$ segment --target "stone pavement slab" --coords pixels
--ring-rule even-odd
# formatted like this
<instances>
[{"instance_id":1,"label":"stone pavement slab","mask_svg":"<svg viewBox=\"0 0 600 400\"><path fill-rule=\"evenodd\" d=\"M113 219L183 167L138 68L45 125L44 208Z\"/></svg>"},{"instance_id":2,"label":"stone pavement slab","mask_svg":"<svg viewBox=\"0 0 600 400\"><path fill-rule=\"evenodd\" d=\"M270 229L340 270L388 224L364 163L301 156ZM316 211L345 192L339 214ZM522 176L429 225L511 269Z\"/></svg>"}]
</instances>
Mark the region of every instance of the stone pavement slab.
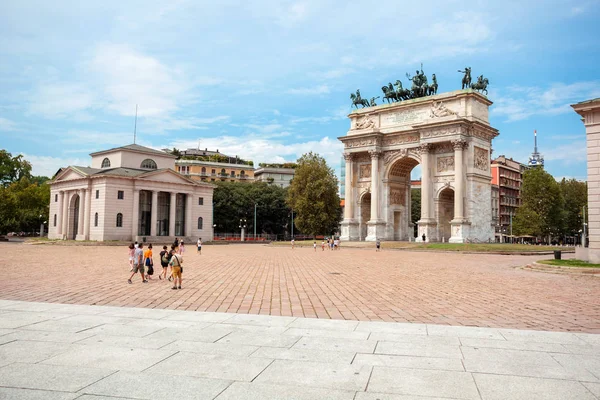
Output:
<instances>
[{"instance_id":1,"label":"stone pavement slab","mask_svg":"<svg viewBox=\"0 0 600 400\"><path fill-rule=\"evenodd\" d=\"M0 300L0 306L14 308L0 314L0 320L10 324L12 315L21 325L0 331L0 399L112 400L116 398L142 400L169 398L230 399L360 399L364 400L509 399L597 399L600 391L600 347L594 334L472 327L449 329L444 325L308 319L298 317L246 316L232 320L232 314L171 310L149 313L125 307L51 305L47 307L39 304L29 307L21 302ZM58 309L67 312L56 319L44 319L45 314L55 318ZM68 329L60 332L60 323ZM84 329L73 333L73 327Z\"/></svg>"}]
</instances>

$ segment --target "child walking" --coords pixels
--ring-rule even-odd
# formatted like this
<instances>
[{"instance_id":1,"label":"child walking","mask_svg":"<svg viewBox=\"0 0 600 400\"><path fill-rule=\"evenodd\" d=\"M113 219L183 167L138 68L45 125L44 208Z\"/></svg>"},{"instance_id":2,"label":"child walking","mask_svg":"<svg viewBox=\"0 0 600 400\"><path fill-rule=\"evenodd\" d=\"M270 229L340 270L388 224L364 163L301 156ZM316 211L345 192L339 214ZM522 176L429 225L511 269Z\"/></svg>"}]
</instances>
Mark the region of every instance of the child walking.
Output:
<instances>
[{"instance_id":1,"label":"child walking","mask_svg":"<svg viewBox=\"0 0 600 400\"><path fill-rule=\"evenodd\" d=\"M153 267L153 261L152 244L149 244L147 249L144 253L144 264L146 267L146 273L147 279L152 279L151 275L152 276L154 272Z\"/></svg>"},{"instance_id":2,"label":"child walking","mask_svg":"<svg viewBox=\"0 0 600 400\"><path fill-rule=\"evenodd\" d=\"M162 271L159 275L159 280L161 280L163 276L166 281L167 277L167 271L170 258L169 253L167 250L167 246L165 245L160 253L160 260L162 268Z\"/></svg>"},{"instance_id":3,"label":"child walking","mask_svg":"<svg viewBox=\"0 0 600 400\"><path fill-rule=\"evenodd\" d=\"M173 286L171 289L175 290L176 289L181 289L182 279L182 270L183 256L173 253L170 263L172 270ZM179 285L177 285L177 281L179 278Z\"/></svg>"}]
</instances>

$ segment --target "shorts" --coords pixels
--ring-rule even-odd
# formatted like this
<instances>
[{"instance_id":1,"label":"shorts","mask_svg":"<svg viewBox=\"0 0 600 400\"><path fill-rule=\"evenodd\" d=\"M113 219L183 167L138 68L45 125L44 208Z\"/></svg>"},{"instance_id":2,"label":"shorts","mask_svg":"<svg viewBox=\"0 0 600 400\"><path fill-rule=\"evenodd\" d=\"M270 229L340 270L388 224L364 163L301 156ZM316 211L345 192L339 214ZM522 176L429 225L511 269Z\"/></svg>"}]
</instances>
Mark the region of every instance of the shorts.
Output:
<instances>
[{"instance_id":1,"label":"shorts","mask_svg":"<svg viewBox=\"0 0 600 400\"><path fill-rule=\"evenodd\" d=\"M197 251L201 251L201 246L198 246L197 249Z\"/></svg>"},{"instance_id":2,"label":"shorts","mask_svg":"<svg viewBox=\"0 0 600 400\"><path fill-rule=\"evenodd\" d=\"M179 266L173 266L172 269L172 277L174 278L181 277L182 273L181 271L181 267Z\"/></svg>"},{"instance_id":3,"label":"shorts","mask_svg":"<svg viewBox=\"0 0 600 400\"><path fill-rule=\"evenodd\" d=\"M162 268L168 268L168 262L167 264L161 263Z\"/></svg>"},{"instance_id":4,"label":"shorts","mask_svg":"<svg viewBox=\"0 0 600 400\"><path fill-rule=\"evenodd\" d=\"M143 274L144 272L144 266L139 264L135 264L134 262L133 267L133 273L137 273L138 271Z\"/></svg>"}]
</instances>

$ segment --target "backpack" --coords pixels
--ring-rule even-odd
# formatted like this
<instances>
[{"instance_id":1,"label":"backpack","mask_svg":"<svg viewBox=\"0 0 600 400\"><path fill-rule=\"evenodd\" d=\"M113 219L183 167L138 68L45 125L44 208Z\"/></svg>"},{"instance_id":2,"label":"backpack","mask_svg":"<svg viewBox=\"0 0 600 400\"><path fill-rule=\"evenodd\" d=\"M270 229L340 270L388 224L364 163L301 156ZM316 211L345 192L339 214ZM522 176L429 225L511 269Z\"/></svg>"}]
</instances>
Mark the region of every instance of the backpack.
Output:
<instances>
[{"instance_id":1,"label":"backpack","mask_svg":"<svg viewBox=\"0 0 600 400\"><path fill-rule=\"evenodd\" d=\"M168 256L168 252L164 251L163 250L161 257L161 263L164 265L168 264L169 260L167 254Z\"/></svg>"}]
</instances>

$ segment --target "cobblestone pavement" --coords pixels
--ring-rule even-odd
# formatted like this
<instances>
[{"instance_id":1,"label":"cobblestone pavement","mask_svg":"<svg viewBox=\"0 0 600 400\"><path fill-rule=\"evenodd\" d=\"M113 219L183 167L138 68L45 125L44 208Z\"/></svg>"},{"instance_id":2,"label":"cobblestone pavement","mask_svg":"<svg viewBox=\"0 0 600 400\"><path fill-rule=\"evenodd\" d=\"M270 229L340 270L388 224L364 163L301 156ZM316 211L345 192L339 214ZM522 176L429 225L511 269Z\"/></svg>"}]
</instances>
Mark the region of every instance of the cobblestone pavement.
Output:
<instances>
[{"instance_id":1,"label":"cobblestone pavement","mask_svg":"<svg viewBox=\"0 0 600 400\"><path fill-rule=\"evenodd\" d=\"M169 283L156 279L144 285L137 276L132 285L127 284L128 273L127 248L104 246L59 246L0 243L2 279L0 299L58 303L120 306L335 319L384 321L600 333L600 278L563 275L524 271L517 267L546 256L515 256L387 251L342 248L338 251L315 251L311 248L274 247L263 245L238 245L204 246L203 255L197 255L190 245L184 258L183 290L173 291Z\"/></svg>"}]
</instances>

